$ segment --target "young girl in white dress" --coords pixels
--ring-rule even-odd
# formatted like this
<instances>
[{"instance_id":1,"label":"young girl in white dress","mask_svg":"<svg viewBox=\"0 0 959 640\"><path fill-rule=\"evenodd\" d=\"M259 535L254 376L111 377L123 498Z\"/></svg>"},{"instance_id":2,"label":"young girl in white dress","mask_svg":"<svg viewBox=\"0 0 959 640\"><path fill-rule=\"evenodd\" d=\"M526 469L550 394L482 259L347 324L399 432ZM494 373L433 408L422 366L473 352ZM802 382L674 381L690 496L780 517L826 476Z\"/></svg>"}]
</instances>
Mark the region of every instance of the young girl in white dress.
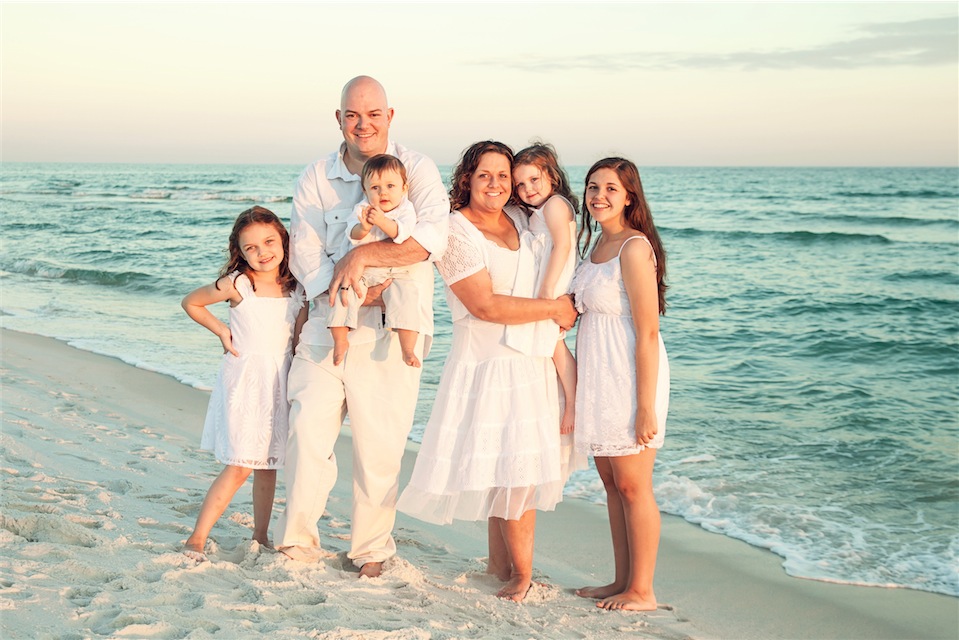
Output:
<instances>
[{"instance_id":1,"label":"young girl in white dress","mask_svg":"<svg viewBox=\"0 0 959 640\"><path fill-rule=\"evenodd\" d=\"M566 293L576 265L576 228L575 213L578 201L571 191L566 173L559 164L555 150L547 144L534 144L516 153L513 165L513 177L516 195L530 208L529 230L537 239L540 263L537 267L536 297L543 299L554 299ZM563 394L564 405L560 425L560 434L567 435L572 433L575 421L576 363L564 340L565 335L555 323L546 322L537 324L537 331L548 331L555 345L553 360Z\"/></svg>"},{"instance_id":2,"label":"young girl in white dress","mask_svg":"<svg viewBox=\"0 0 959 640\"><path fill-rule=\"evenodd\" d=\"M660 532L660 514L653 494L652 473L657 449L663 445L669 396L669 368L665 348L659 332L659 315L665 312L665 286L666 256L647 204L636 165L622 158L608 158L593 164L587 175L580 238L585 235L584 258L576 271L571 287L581 317L577 334L576 354L578 369L576 447L593 457L606 491L615 562L615 577L611 584L577 590L579 596L599 599L597 606L607 609L654 610L657 606L653 582ZM595 224L602 230L586 259Z\"/></svg>"},{"instance_id":3,"label":"young girl in white dress","mask_svg":"<svg viewBox=\"0 0 959 640\"><path fill-rule=\"evenodd\" d=\"M201 439L201 449L214 451L217 460L226 466L214 481L201 506L194 530L184 545L183 554L198 562L207 560L204 550L209 533L237 491L253 471L254 541L269 547L268 531L276 484L276 471L284 462L289 410L286 392L286 381L296 340L307 314L302 287L298 286L288 267L288 233L277 216L265 208L255 206L238 216L229 239L229 259L216 282L193 291L184 298L182 305L188 315L220 338L224 353L219 373L212 393ZM226 325L205 308L213 303L230 301L230 323Z\"/></svg>"}]
</instances>

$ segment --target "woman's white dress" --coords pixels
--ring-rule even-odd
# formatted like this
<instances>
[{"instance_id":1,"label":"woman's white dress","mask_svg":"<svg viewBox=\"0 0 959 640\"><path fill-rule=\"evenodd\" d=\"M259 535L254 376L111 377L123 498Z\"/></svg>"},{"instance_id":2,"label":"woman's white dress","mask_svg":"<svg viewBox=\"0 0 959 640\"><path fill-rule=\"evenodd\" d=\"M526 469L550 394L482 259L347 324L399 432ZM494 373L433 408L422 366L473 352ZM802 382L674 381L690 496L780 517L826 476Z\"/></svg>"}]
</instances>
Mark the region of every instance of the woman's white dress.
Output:
<instances>
[{"instance_id":1,"label":"woman's white dress","mask_svg":"<svg viewBox=\"0 0 959 640\"><path fill-rule=\"evenodd\" d=\"M647 445L636 443L635 420L637 404L636 390L635 331L620 264L621 247L616 257L602 263L593 263L590 258L582 261L577 269L571 285L577 308L581 313L577 330L576 353L578 379L575 436L576 450L595 456L609 457L636 454L647 448L659 448L663 445L669 398L669 364L661 333L659 339L659 363L655 406L658 428L655 438ZM626 240L623 245L637 238L648 243L646 236L635 236Z\"/></svg>"},{"instance_id":2,"label":"woman's white dress","mask_svg":"<svg viewBox=\"0 0 959 640\"><path fill-rule=\"evenodd\" d=\"M289 405L287 398L287 376L290 367L293 324L304 299L302 287L283 298L257 296L247 276L235 272L230 275L243 300L229 311L229 323L233 344L239 355L224 354L210 400L201 439L201 449L213 451L218 461L224 464L256 469L274 469L283 467L288 429Z\"/></svg>"},{"instance_id":3,"label":"woman's white dress","mask_svg":"<svg viewBox=\"0 0 959 640\"><path fill-rule=\"evenodd\" d=\"M495 294L533 297L535 260L524 214L511 209L507 211L520 234L520 248L513 252L487 239L458 211L451 215L448 249L437 267L444 280L453 322L452 343L410 482L400 497L396 508L425 521L443 524L456 520L480 520L495 517L518 520L529 509L552 510L561 499L564 482L560 462L559 407L556 374L551 358L554 343L538 349L524 325L501 325L474 318L448 287L486 268Z\"/></svg>"}]
</instances>

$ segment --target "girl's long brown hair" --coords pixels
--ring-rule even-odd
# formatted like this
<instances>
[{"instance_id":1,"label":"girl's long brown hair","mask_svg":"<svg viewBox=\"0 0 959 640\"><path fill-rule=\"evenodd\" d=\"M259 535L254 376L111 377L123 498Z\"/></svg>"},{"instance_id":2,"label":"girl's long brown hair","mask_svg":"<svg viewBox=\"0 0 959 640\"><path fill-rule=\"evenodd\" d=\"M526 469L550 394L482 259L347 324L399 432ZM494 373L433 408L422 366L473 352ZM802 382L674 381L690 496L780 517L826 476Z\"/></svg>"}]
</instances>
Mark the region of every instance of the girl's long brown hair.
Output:
<instances>
[{"instance_id":1,"label":"girl's long brown hair","mask_svg":"<svg viewBox=\"0 0 959 640\"><path fill-rule=\"evenodd\" d=\"M659 309L660 314L665 314L666 308L665 292L668 286L665 282L667 256L654 222L652 214L645 197L639 173L635 164L623 158L613 157L597 161L587 172L585 184L589 184L590 177L597 171L604 168L614 171L627 192L630 202L625 208L624 215L628 226L643 233L651 244L656 260ZM593 231L599 226L592 219L588 212L586 191L584 186L583 205L581 209L581 227L577 239L580 246L581 256L585 259L591 248Z\"/></svg>"},{"instance_id":2,"label":"girl's long brown hair","mask_svg":"<svg viewBox=\"0 0 959 640\"><path fill-rule=\"evenodd\" d=\"M266 224L274 227L280 236L284 252L284 256L280 264L277 280L284 292L290 292L296 287L296 281L289 268L289 235L281 220L271 211L258 205L240 213L234 224L229 240L229 256L219 275L223 277L235 271L247 275L255 291L255 282L252 276L253 270L244 258L242 254L239 242L239 237L243 230L254 224Z\"/></svg>"},{"instance_id":3,"label":"girl's long brown hair","mask_svg":"<svg viewBox=\"0 0 959 640\"><path fill-rule=\"evenodd\" d=\"M536 142L516 153L513 163L514 168L523 165L530 165L534 166L547 176L551 183L553 193L560 195L570 202L574 211L578 208L578 200L572 191L567 174L560 164L554 147L546 143Z\"/></svg>"}]
</instances>

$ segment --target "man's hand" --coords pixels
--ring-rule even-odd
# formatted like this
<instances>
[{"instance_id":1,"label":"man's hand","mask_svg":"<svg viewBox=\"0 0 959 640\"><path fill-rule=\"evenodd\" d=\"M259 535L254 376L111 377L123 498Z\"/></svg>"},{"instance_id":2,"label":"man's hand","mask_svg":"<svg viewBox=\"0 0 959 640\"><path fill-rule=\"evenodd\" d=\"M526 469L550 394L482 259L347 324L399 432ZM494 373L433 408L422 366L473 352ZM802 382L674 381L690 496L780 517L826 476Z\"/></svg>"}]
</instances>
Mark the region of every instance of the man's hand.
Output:
<instances>
[{"instance_id":1,"label":"man's hand","mask_svg":"<svg viewBox=\"0 0 959 640\"><path fill-rule=\"evenodd\" d=\"M344 257L335 264L334 270L329 289L330 306L333 306L335 301L334 296L340 293L343 297L343 304L347 304L345 293L347 289L351 287L359 293L367 288L360 281L366 266L358 247L347 253Z\"/></svg>"}]
</instances>

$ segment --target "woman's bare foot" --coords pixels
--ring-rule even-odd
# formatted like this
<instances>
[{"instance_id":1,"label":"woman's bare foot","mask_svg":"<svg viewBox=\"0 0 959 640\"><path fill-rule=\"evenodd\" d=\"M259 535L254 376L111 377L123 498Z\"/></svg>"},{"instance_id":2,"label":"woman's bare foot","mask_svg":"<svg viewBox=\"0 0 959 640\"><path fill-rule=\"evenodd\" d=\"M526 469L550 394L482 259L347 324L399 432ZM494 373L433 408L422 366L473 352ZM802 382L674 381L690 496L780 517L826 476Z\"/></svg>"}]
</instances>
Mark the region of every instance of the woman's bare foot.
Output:
<instances>
[{"instance_id":1,"label":"woman's bare foot","mask_svg":"<svg viewBox=\"0 0 959 640\"><path fill-rule=\"evenodd\" d=\"M253 536L253 540L255 541L261 546L268 549L273 550L274 548L272 544L268 537L261 537Z\"/></svg>"},{"instance_id":2,"label":"woman's bare foot","mask_svg":"<svg viewBox=\"0 0 959 640\"><path fill-rule=\"evenodd\" d=\"M507 565L502 565L490 561L487 566L486 573L494 576L502 582L505 582L509 580L511 576L511 567Z\"/></svg>"},{"instance_id":3,"label":"woman's bare foot","mask_svg":"<svg viewBox=\"0 0 959 640\"><path fill-rule=\"evenodd\" d=\"M382 562L366 562L361 568L359 572L359 577L370 577L368 578L379 577L382 573Z\"/></svg>"},{"instance_id":4,"label":"woman's bare foot","mask_svg":"<svg viewBox=\"0 0 959 640\"><path fill-rule=\"evenodd\" d=\"M623 591L623 587L613 583L607 585L581 588L576 590L575 593L579 597L595 599L603 599L620 593Z\"/></svg>"},{"instance_id":5,"label":"woman's bare foot","mask_svg":"<svg viewBox=\"0 0 959 640\"><path fill-rule=\"evenodd\" d=\"M624 592L607 597L598 602L596 606L607 610L653 611L657 609L657 602L654 594L650 594L645 596L637 592L629 591Z\"/></svg>"},{"instance_id":6,"label":"woman's bare foot","mask_svg":"<svg viewBox=\"0 0 959 640\"><path fill-rule=\"evenodd\" d=\"M514 602L522 602L528 594L532 586L532 582L530 576L514 576L504 587L497 592L496 597Z\"/></svg>"}]
</instances>

